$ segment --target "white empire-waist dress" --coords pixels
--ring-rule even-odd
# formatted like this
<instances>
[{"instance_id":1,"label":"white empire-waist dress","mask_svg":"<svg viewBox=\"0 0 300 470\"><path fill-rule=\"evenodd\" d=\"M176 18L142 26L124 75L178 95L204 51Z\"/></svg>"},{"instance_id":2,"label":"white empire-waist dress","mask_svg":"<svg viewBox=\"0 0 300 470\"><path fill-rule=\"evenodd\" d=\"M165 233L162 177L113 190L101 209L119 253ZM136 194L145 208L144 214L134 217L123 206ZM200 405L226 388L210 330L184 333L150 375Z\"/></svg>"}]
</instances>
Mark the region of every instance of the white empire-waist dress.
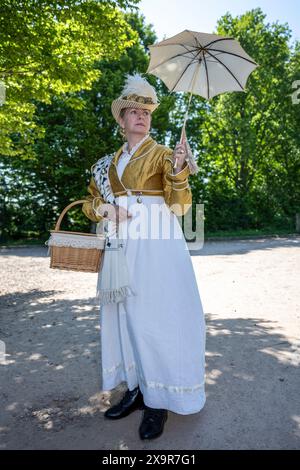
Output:
<instances>
[{"instance_id":1,"label":"white empire-waist dress","mask_svg":"<svg viewBox=\"0 0 300 470\"><path fill-rule=\"evenodd\" d=\"M169 208L162 196L142 196L142 204L137 204L136 195L126 196L116 196L116 203L132 213L133 217L120 224L124 242L124 249L131 281L131 285L136 295L128 297L124 302L104 305L100 307L102 390L110 390L125 381L130 391L139 385L146 405L153 408L160 408L184 415L199 412L205 404L205 347L206 329L203 309L191 259L183 233L176 216ZM152 207L159 204L161 217L159 223L161 227L170 225L169 232L172 237L167 237L163 228L157 230L156 237L151 236L151 223L153 219L149 215ZM117 171L120 179L130 157L145 140L147 135L128 153L126 143L122 154L118 162ZM135 223L135 208L139 207L143 215L139 212L140 220L148 220L140 231L140 237L130 235L130 225Z\"/></svg>"}]
</instances>

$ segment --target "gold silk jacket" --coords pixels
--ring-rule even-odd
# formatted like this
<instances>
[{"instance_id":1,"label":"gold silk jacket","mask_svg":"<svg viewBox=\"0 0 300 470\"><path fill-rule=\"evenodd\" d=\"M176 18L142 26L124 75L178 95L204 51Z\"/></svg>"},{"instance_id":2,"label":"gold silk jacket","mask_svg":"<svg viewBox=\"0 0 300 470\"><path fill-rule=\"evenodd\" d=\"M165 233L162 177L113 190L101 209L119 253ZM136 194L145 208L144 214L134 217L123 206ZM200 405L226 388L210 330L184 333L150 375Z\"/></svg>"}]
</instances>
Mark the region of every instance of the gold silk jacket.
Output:
<instances>
[{"instance_id":1,"label":"gold silk jacket","mask_svg":"<svg viewBox=\"0 0 300 470\"><path fill-rule=\"evenodd\" d=\"M124 150L122 145L114 156L110 165L108 174L111 186L115 197L119 195L127 195L129 190L132 194L140 195L162 195L171 211L178 215L184 215L188 210L192 203L192 195L190 186L188 182L188 177L190 174L190 170L186 162L182 170L175 175L173 172L172 150L166 146L158 144L153 138L149 136L131 157L126 166L120 180L117 171L118 160ZM96 210L105 202L100 194L93 176L92 175L89 185L87 189L90 194L85 197L87 202L83 203L82 210L89 219L95 222L99 222L102 218L100 215L96 215L92 206L94 198L98 198L94 201L94 206Z\"/></svg>"}]
</instances>

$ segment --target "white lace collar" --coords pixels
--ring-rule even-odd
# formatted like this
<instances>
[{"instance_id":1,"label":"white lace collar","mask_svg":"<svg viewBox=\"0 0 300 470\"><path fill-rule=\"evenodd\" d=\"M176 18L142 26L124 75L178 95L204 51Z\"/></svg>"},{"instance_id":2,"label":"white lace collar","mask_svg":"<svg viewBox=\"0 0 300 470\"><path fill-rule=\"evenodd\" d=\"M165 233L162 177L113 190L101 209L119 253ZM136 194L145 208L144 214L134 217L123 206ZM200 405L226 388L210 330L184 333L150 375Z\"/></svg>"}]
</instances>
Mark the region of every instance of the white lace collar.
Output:
<instances>
[{"instance_id":1,"label":"white lace collar","mask_svg":"<svg viewBox=\"0 0 300 470\"><path fill-rule=\"evenodd\" d=\"M138 148L144 143L149 136L149 134L146 134L142 140L141 140L132 148L130 152L128 152L128 142L124 142L126 143L123 145L123 153L127 154L131 156L135 153Z\"/></svg>"}]
</instances>

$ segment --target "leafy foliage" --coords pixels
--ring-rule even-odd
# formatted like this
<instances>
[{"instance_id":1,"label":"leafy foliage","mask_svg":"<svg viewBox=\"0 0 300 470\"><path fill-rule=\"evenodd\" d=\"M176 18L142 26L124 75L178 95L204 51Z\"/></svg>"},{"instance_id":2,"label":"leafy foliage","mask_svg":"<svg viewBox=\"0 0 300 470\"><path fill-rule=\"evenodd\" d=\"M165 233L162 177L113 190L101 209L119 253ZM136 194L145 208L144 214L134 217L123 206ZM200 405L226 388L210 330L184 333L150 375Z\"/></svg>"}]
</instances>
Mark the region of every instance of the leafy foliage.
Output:
<instances>
[{"instance_id":1,"label":"leafy foliage","mask_svg":"<svg viewBox=\"0 0 300 470\"><path fill-rule=\"evenodd\" d=\"M12 9L13 1L2 1L0 20L4 27L0 33L0 77L7 85L7 100L0 110L1 144L0 212L2 237L48 236L63 208L71 202L85 196L92 164L101 156L116 150L123 142L111 113L111 102L120 94L126 73L145 72L148 64L148 46L156 41L155 33L142 15L132 10L137 1L39 2L31 1L18 2L18 8ZM300 44L289 47L290 31L287 25L265 24L265 16L259 8L236 17L226 14L218 22L217 33L235 37L259 65L248 79L246 92L225 93L208 101L196 96L192 99L187 127L187 136L198 160L200 173L190 177L194 203L205 203L205 227L206 231L254 229L273 227L294 229L295 214L300 211L300 199L299 104L292 104L293 84L300 80L299 72ZM188 94L170 93L161 81L150 75L146 78L156 87L161 104L153 115L151 133L155 139L172 147L178 142L188 99ZM75 208L61 227L84 231L89 229L89 221ZM38 13L41 2L45 6L39 18ZM9 28L7 14L12 8Z\"/></svg>"},{"instance_id":2,"label":"leafy foliage","mask_svg":"<svg viewBox=\"0 0 300 470\"><path fill-rule=\"evenodd\" d=\"M90 89L102 72L93 65L101 59L115 60L130 46L137 40L137 34L132 30L118 7L134 6L138 0L126 1L69 0L65 1L15 0L2 0L0 8L0 78L6 89L6 101L0 108L0 152L5 155L20 155L24 158L33 157L32 145L37 138L42 138L47 130L33 121L37 102L50 104L53 97L59 97L69 92L73 93L85 89ZM77 102L69 101L70 106Z\"/></svg>"}]
</instances>

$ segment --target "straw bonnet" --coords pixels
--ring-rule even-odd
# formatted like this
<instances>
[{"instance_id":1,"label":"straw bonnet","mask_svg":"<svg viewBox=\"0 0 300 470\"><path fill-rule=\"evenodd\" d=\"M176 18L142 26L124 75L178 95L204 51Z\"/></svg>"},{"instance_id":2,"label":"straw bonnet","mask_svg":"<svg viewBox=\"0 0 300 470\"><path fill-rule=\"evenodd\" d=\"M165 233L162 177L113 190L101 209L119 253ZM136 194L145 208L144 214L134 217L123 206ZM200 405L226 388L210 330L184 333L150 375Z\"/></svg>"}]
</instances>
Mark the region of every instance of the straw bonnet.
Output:
<instances>
[{"instance_id":1,"label":"straw bonnet","mask_svg":"<svg viewBox=\"0 0 300 470\"><path fill-rule=\"evenodd\" d=\"M120 96L112 102L111 109L114 117L118 123L120 112L122 108L137 108L148 109L152 113L159 105L156 93L154 87L149 84L147 80L137 73L131 75L127 75L127 78L124 87Z\"/></svg>"}]
</instances>

